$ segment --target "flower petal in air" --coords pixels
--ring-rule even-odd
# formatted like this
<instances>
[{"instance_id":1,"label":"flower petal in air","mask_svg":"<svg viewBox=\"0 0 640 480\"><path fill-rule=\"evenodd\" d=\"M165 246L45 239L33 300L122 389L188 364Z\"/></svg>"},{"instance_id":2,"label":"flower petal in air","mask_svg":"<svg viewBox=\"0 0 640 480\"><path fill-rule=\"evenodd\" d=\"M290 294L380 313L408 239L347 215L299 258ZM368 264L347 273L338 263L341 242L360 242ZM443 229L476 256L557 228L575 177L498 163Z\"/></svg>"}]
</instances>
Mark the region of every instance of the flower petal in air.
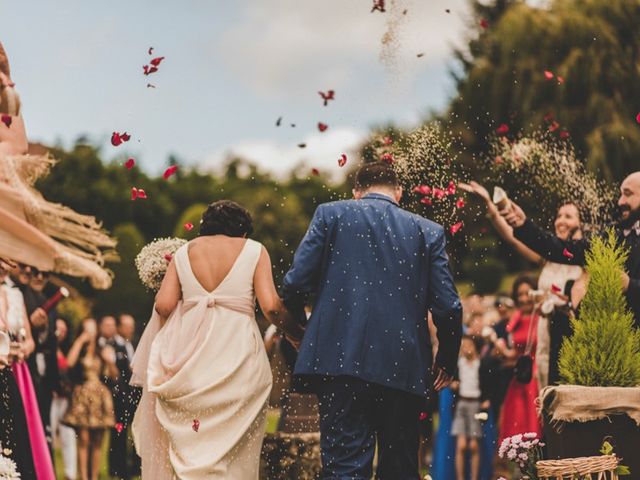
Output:
<instances>
[{"instance_id":1,"label":"flower petal in air","mask_svg":"<svg viewBox=\"0 0 640 480\"><path fill-rule=\"evenodd\" d=\"M381 156L380 160L384 162L389 164L393 164L394 162L394 158L392 154L390 153L385 153Z\"/></svg>"},{"instance_id":2,"label":"flower petal in air","mask_svg":"<svg viewBox=\"0 0 640 480\"><path fill-rule=\"evenodd\" d=\"M194 431L194 432L198 432L200 424L199 420L198 419L194 419L193 421L192 428Z\"/></svg>"},{"instance_id":3,"label":"flower petal in air","mask_svg":"<svg viewBox=\"0 0 640 480\"><path fill-rule=\"evenodd\" d=\"M338 160L338 164L340 167L344 167L347 162L347 155L345 154L341 154L341 156Z\"/></svg>"},{"instance_id":4,"label":"flower petal in air","mask_svg":"<svg viewBox=\"0 0 640 480\"><path fill-rule=\"evenodd\" d=\"M563 252L563 256L564 256L569 259L570 259L574 258L574 254L569 251L568 249L564 248Z\"/></svg>"},{"instance_id":5,"label":"flower petal in air","mask_svg":"<svg viewBox=\"0 0 640 480\"><path fill-rule=\"evenodd\" d=\"M161 57L157 57L151 60L150 63L152 66L157 67L158 67L165 57L163 56Z\"/></svg>"},{"instance_id":6,"label":"flower petal in air","mask_svg":"<svg viewBox=\"0 0 640 480\"><path fill-rule=\"evenodd\" d=\"M135 164L135 160L133 158L129 158L124 164L127 169L132 169Z\"/></svg>"},{"instance_id":7,"label":"flower petal in air","mask_svg":"<svg viewBox=\"0 0 640 480\"><path fill-rule=\"evenodd\" d=\"M4 114L0 117L0 121L5 124L7 128L11 128L10 127L12 123L12 119L11 115L5 114Z\"/></svg>"},{"instance_id":8,"label":"flower petal in air","mask_svg":"<svg viewBox=\"0 0 640 480\"><path fill-rule=\"evenodd\" d=\"M319 131L322 132L326 131L328 129L328 125L321 122L320 123L319 121L317 126Z\"/></svg>"},{"instance_id":9,"label":"flower petal in air","mask_svg":"<svg viewBox=\"0 0 640 480\"><path fill-rule=\"evenodd\" d=\"M193 223L189 222L188 222L184 224L184 226L185 230L190 231L194 228L194 227Z\"/></svg>"},{"instance_id":10,"label":"flower petal in air","mask_svg":"<svg viewBox=\"0 0 640 480\"><path fill-rule=\"evenodd\" d=\"M499 135L506 135L509 131L509 127L507 124L503 123L496 129L496 133Z\"/></svg>"},{"instance_id":11,"label":"flower petal in air","mask_svg":"<svg viewBox=\"0 0 640 480\"><path fill-rule=\"evenodd\" d=\"M178 166L176 165L172 165L166 169L163 175L163 177L165 180L169 179L172 175L176 173L178 169Z\"/></svg>"},{"instance_id":12,"label":"flower petal in air","mask_svg":"<svg viewBox=\"0 0 640 480\"><path fill-rule=\"evenodd\" d=\"M455 224L450 227L450 231L451 235L455 235L463 226L464 224L462 221Z\"/></svg>"},{"instance_id":13,"label":"flower petal in air","mask_svg":"<svg viewBox=\"0 0 640 480\"><path fill-rule=\"evenodd\" d=\"M545 70L544 73L545 78L548 80L550 80L554 78L554 74L551 71Z\"/></svg>"}]
</instances>

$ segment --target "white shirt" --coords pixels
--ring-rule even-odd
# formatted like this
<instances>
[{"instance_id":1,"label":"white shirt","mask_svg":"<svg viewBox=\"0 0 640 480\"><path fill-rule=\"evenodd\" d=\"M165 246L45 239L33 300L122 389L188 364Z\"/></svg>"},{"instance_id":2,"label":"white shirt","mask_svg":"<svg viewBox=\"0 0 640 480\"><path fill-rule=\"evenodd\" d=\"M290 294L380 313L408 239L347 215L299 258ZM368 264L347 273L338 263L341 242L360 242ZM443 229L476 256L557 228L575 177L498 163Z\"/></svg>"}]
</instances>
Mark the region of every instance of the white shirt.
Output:
<instances>
[{"instance_id":1,"label":"white shirt","mask_svg":"<svg viewBox=\"0 0 640 480\"><path fill-rule=\"evenodd\" d=\"M480 381L479 376L480 360L476 359L470 361L461 356L458 360L459 382L460 385L459 390L459 394L461 397L477 399L481 397Z\"/></svg>"}]
</instances>

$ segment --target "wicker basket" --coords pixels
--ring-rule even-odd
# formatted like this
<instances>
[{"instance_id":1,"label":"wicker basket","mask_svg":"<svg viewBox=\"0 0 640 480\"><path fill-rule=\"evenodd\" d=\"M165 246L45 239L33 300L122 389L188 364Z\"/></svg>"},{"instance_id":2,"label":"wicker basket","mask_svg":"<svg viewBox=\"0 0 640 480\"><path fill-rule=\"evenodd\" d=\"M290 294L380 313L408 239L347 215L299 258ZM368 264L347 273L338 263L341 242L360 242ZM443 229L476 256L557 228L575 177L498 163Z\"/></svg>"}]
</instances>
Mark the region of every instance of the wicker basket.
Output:
<instances>
[{"instance_id":1,"label":"wicker basket","mask_svg":"<svg viewBox=\"0 0 640 480\"><path fill-rule=\"evenodd\" d=\"M620 460L614 455L601 455L602 456L572 458L557 460L541 460L536 463L538 477L542 480L578 480L582 479L595 480L618 480L618 476L615 472Z\"/></svg>"}]
</instances>

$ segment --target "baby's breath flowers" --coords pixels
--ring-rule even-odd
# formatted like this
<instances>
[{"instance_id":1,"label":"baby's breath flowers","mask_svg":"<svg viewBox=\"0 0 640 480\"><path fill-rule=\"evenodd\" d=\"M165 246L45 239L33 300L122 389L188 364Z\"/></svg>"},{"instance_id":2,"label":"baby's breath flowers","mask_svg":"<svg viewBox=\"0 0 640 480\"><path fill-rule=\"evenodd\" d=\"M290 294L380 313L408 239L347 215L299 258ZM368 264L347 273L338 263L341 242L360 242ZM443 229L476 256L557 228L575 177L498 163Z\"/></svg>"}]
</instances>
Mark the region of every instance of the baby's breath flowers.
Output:
<instances>
[{"instance_id":1,"label":"baby's breath flowers","mask_svg":"<svg viewBox=\"0 0 640 480\"><path fill-rule=\"evenodd\" d=\"M136 257L135 264L140 278L144 286L152 290L157 291L160 287L168 266L175 252L182 246L187 243L187 240L178 238L161 238L155 240L144 247Z\"/></svg>"},{"instance_id":2,"label":"baby's breath flowers","mask_svg":"<svg viewBox=\"0 0 640 480\"><path fill-rule=\"evenodd\" d=\"M17 467L14 461L0 453L0 480L20 480L21 475L17 471ZM11 454L11 450L5 449L1 452L9 456Z\"/></svg>"}]
</instances>

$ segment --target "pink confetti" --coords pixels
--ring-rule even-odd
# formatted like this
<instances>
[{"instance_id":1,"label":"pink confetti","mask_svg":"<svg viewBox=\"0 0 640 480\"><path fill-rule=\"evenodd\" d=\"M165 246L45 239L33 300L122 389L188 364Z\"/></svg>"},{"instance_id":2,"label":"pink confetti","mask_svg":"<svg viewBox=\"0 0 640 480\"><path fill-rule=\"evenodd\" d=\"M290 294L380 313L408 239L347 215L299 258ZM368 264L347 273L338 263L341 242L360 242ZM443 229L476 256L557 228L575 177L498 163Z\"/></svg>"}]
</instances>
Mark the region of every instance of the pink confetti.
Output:
<instances>
[{"instance_id":1,"label":"pink confetti","mask_svg":"<svg viewBox=\"0 0 640 480\"><path fill-rule=\"evenodd\" d=\"M463 228L464 223L462 221L455 224L450 227L450 231L451 235L455 235L459 230Z\"/></svg>"}]
</instances>

